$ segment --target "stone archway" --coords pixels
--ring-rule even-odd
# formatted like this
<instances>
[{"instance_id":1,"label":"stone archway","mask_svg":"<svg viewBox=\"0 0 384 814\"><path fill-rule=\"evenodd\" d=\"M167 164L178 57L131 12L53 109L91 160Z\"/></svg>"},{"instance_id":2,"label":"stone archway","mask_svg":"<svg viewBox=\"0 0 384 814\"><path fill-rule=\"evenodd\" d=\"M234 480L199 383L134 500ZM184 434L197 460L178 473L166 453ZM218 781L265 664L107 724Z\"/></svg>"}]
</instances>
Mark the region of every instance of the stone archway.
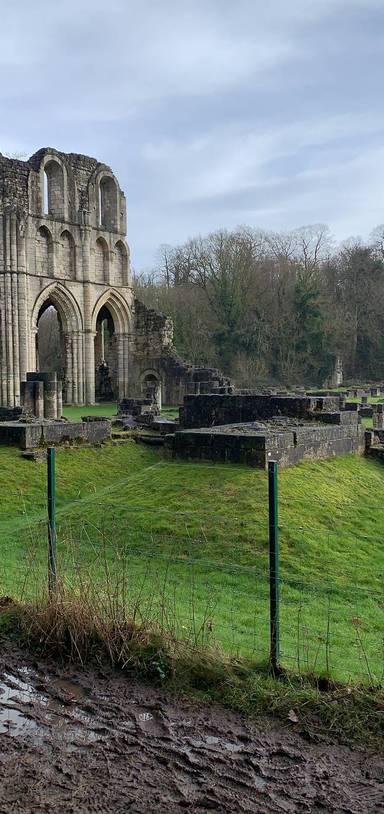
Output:
<instances>
[{"instance_id":1,"label":"stone archway","mask_svg":"<svg viewBox=\"0 0 384 814\"><path fill-rule=\"evenodd\" d=\"M160 376L157 371L150 369L143 371L140 377L142 397L147 398L151 398L158 406L161 411L162 404L162 384Z\"/></svg>"},{"instance_id":2,"label":"stone archway","mask_svg":"<svg viewBox=\"0 0 384 814\"><path fill-rule=\"evenodd\" d=\"M60 284L54 283L43 290L37 299L32 312L31 327L30 368L34 370L41 368L38 351L39 321L50 307L56 311L59 326L60 342L60 370L62 377L64 402L71 404L83 404L85 399L84 382L84 367L83 326L82 315L78 304L73 296Z\"/></svg>"},{"instance_id":3,"label":"stone archway","mask_svg":"<svg viewBox=\"0 0 384 814\"><path fill-rule=\"evenodd\" d=\"M116 290L110 289L99 298L94 308L92 319L92 330L94 337L94 358L95 398L103 400L119 400L125 397L128 392L129 331L130 327L131 315L126 302Z\"/></svg>"},{"instance_id":4,"label":"stone archway","mask_svg":"<svg viewBox=\"0 0 384 814\"><path fill-rule=\"evenodd\" d=\"M97 402L102 401L112 401L118 399L118 373L117 340L113 318L107 306L103 304L98 314L96 324L96 331L94 343L95 355L95 399Z\"/></svg>"}]
</instances>

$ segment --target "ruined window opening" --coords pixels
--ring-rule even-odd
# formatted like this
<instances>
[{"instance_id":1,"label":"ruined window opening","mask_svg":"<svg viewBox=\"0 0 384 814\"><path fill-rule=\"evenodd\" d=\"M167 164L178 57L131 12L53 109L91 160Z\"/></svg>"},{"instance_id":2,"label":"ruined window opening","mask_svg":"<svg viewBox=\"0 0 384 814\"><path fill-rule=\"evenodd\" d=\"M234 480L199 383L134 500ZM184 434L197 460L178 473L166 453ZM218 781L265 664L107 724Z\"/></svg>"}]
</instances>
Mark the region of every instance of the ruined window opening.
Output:
<instances>
[{"instance_id":1,"label":"ruined window opening","mask_svg":"<svg viewBox=\"0 0 384 814\"><path fill-rule=\"evenodd\" d=\"M64 176L63 169L57 161L51 160L46 163L44 170L43 195L43 213L58 217L64 217Z\"/></svg>"},{"instance_id":2,"label":"ruined window opening","mask_svg":"<svg viewBox=\"0 0 384 814\"><path fill-rule=\"evenodd\" d=\"M96 240L95 251L95 282L107 282L108 273L108 251L107 246L105 242L101 237Z\"/></svg>"},{"instance_id":3,"label":"ruined window opening","mask_svg":"<svg viewBox=\"0 0 384 814\"><path fill-rule=\"evenodd\" d=\"M106 176L101 179L99 186L99 226L105 229L113 231L117 231L117 191L116 184L113 178Z\"/></svg>"},{"instance_id":4,"label":"ruined window opening","mask_svg":"<svg viewBox=\"0 0 384 814\"><path fill-rule=\"evenodd\" d=\"M101 185L100 183L98 190L98 226L101 227L102 225L102 196Z\"/></svg>"},{"instance_id":5,"label":"ruined window opening","mask_svg":"<svg viewBox=\"0 0 384 814\"><path fill-rule=\"evenodd\" d=\"M115 246L114 250L111 280L111 284L119 286L127 285L127 253L125 245L122 241L118 241Z\"/></svg>"},{"instance_id":6,"label":"ruined window opening","mask_svg":"<svg viewBox=\"0 0 384 814\"><path fill-rule=\"evenodd\" d=\"M36 272L39 276L50 277L53 275L53 246L52 237L49 231L45 226L41 226L38 231L36 242Z\"/></svg>"},{"instance_id":7,"label":"ruined window opening","mask_svg":"<svg viewBox=\"0 0 384 814\"><path fill-rule=\"evenodd\" d=\"M64 279L75 279L75 244L71 233L66 230L61 233L60 242L59 261L56 275Z\"/></svg>"},{"instance_id":8,"label":"ruined window opening","mask_svg":"<svg viewBox=\"0 0 384 814\"><path fill-rule=\"evenodd\" d=\"M49 195L48 176L46 170L44 170L43 185L43 214L48 215L49 211L48 197Z\"/></svg>"}]
</instances>

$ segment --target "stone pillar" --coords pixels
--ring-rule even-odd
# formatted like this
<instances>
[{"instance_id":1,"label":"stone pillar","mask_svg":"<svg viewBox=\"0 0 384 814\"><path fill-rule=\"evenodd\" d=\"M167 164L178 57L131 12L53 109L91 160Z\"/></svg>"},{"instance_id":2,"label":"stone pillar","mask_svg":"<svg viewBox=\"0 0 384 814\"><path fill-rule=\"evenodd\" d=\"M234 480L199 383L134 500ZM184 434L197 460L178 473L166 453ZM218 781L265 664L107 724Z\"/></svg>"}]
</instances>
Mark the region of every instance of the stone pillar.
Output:
<instances>
[{"instance_id":1,"label":"stone pillar","mask_svg":"<svg viewBox=\"0 0 384 814\"><path fill-rule=\"evenodd\" d=\"M20 389L21 400L21 404L25 412L30 412L35 414L35 391L34 382L26 381L22 381Z\"/></svg>"},{"instance_id":2,"label":"stone pillar","mask_svg":"<svg viewBox=\"0 0 384 814\"><path fill-rule=\"evenodd\" d=\"M29 363L28 344L29 340L28 317L27 277L26 272L26 249L25 226L24 221L20 221L18 225L18 298L19 340L20 362L20 379L24 380L27 372L30 368Z\"/></svg>"},{"instance_id":3,"label":"stone pillar","mask_svg":"<svg viewBox=\"0 0 384 814\"><path fill-rule=\"evenodd\" d=\"M73 366L72 343L72 334L67 334L65 338L66 372L66 400L68 404L73 404Z\"/></svg>"},{"instance_id":4,"label":"stone pillar","mask_svg":"<svg viewBox=\"0 0 384 814\"><path fill-rule=\"evenodd\" d=\"M95 371L94 348L94 341L95 335L92 329L92 301L91 274L90 261L91 231L89 227L85 226L82 229L82 262L84 286L83 294L84 298L84 362L85 400L87 404L91 404L95 403Z\"/></svg>"},{"instance_id":5,"label":"stone pillar","mask_svg":"<svg viewBox=\"0 0 384 814\"><path fill-rule=\"evenodd\" d=\"M63 413L63 386L61 381L58 381L57 384L57 418L61 418Z\"/></svg>"},{"instance_id":6,"label":"stone pillar","mask_svg":"<svg viewBox=\"0 0 384 814\"><path fill-rule=\"evenodd\" d=\"M33 384L35 384L35 414L37 418L44 418L44 381L37 381Z\"/></svg>"},{"instance_id":7,"label":"stone pillar","mask_svg":"<svg viewBox=\"0 0 384 814\"><path fill-rule=\"evenodd\" d=\"M0 305L1 327L0 345L1 351L0 365L1 375L1 402L2 406L7 406L7 374L6 331L6 317L5 294L5 276L2 272L0 279ZM0 230L1 232L2 223L0 223Z\"/></svg>"},{"instance_id":8,"label":"stone pillar","mask_svg":"<svg viewBox=\"0 0 384 814\"><path fill-rule=\"evenodd\" d=\"M121 334L117 334L116 337L117 368L117 397L119 401L124 397L124 336Z\"/></svg>"},{"instance_id":9,"label":"stone pillar","mask_svg":"<svg viewBox=\"0 0 384 814\"><path fill-rule=\"evenodd\" d=\"M11 279L11 234L10 215L6 213L5 218L5 297L6 341L6 350L7 362L6 366L7 386L7 402L8 406L14 406L14 384L13 361L13 335Z\"/></svg>"},{"instance_id":10,"label":"stone pillar","mask_svg":"<svg viewBox=\"0 0 384 814\"><path fill-rule=\"evenodd\" d=\"M373 406L373 414L372 418L373 422L373 429L384 429L384 404L377 404Z\"/></svg>"},{"instance_id":11,"label":"stone pillar","mask_svg":"<svg viewBox=\"0 0 384 814\"><path fill-rule=\"evenodd\" d=\"M49 377L47 374L45 381L40 383L44 385L44 417L48 419L57 419L57 379L56 374L51 374Z\"/></svg>"},{"instance_id":12,"label":"stone pillar","mask_svg":"<svg viewBox=\"0 0 384 814\"><path fill-rule=\"evenodd\" d=\"M17 243L17 224L16 213L11 213L10 226L11 230L10 239L11 256L10 267L11 272L12 320L13 343L12 344L13 362L12 366L13 378L13 398L15 406L20 404L20 366L19 343L19 320L18 297L18 283L17 276L18 266Z\"/></svg>"},{"instance_id":13,"label":"stone pillar","mask_svg":"<svg viewBox=\"0 0 384 814\"><path fill-rule=\"evenodd\" d=\"M124 343L123 341L124 349L124 388L123 397L127 397L129 392L129 351L130 345L129 334L124 334Z\"/></svg>"},{"instance_id":14,"label":"stone pillar","mask_svg":"<svg viewBox=\"0 0 384 814\"><path fill-rule=\"evenodd\" d=\"M73 387L72 396L73 404L77 405L79 401L78 396L78 338L76 333L71 334L72 356L73 383Z\"/></svg>"}]
</instances>

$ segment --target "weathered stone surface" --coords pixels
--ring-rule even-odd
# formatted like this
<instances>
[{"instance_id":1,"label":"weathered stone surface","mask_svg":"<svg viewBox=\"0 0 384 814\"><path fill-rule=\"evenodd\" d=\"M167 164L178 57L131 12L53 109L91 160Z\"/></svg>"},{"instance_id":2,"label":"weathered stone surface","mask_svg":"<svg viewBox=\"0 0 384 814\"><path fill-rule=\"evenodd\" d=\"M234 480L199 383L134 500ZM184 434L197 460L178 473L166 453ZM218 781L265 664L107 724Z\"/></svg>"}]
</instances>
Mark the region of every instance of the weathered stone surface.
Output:
<instances>
[{"instance_id":1,"label":"weathered stone surface","mask_svg":"<svg viewBox=\"0 0 384 814\"><path fill-rule=\"evenodd\" d=\"M97 422L36 421L30 423L14 422L6 422L0 423L0 445L15 445L25 450L31 449L41 446L62 444L67 442L76 443L82 443L87 442L93 444L100 443L111 437L111 423L108 419Z\"/></svg>"},{"instance_id":2,"label":"weathered stone surface","mask_svg":"<svg viewBox=\"0 0 384 814\"><path fill-rule=\"evenodd\" d=\"M36 338L40 316L51 304L57 309L62 336L64 401L71 404L91 404L98 400L122 399L127 396L144 397L148 390L155 394L157 403L180 403L186 392L197 392L226 387L229 382L217 371L195 368L179 359L173 345L173 328L171 320L146 307L134 298L131 282L129 247L126 242L126 209L125 196L110 168L92 157L43 148L25 162L0 156L0 406L11 407L20 403L20 383L27 381L26 373L39 367ZM41 417L45 410L54 414L53 394L50 405L35 407ZM62 410L60 400L55 412Z\"/></svg>"},{"instance_id":3,"label":"weathered stone surface","mask_svg":"<svg viewBox=\"0 0 384 814\"><path fill-rule=\"evenodd\" d=\"M266 468L269 460L277 460L282 468L307 459L313 460L351 453L363 453L365 446L365 431L358 422L350 423L328 424L277 419L266 422L254 422L178 431L172 436L167 436L166 445L169 455L187 458L244 464L255 467Z\"/></svg>"},{"instance_id":4,"label":"weathered stone surface","mask_svg":"<svg viewBox=\"0 0 384 814\"><path fill-rule=\"evenodd\" d=\"M323 414L339 411L339 397L278 395L274 396L256 394L246 395L239 393L233 394L218 394L186 396L180 414L181 425L185 428L202 427L269 419L275 416L283 416L307 419L313 417L319 418Z\"/></svg>"}]
</instances>

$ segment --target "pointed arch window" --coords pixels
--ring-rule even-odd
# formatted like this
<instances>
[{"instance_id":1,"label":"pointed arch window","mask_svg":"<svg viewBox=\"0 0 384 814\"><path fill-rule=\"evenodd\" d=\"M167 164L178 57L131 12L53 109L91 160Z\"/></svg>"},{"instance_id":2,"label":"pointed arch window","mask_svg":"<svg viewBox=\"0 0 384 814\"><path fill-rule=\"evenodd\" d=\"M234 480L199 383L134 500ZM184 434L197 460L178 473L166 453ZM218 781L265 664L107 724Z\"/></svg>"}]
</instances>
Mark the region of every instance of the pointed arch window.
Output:
<instances>
[{"instance_id":1,"label":"pointed arch window","mask_svg":"<svg viewBox=\"0 0 384 814\"><path fill-rule=\"evenodd\" d=\"M62 166L56 160L49 160L44 167L43 202L43 213L58 217L64 217L64 174Z\"/></svg>"}]
</instances>

